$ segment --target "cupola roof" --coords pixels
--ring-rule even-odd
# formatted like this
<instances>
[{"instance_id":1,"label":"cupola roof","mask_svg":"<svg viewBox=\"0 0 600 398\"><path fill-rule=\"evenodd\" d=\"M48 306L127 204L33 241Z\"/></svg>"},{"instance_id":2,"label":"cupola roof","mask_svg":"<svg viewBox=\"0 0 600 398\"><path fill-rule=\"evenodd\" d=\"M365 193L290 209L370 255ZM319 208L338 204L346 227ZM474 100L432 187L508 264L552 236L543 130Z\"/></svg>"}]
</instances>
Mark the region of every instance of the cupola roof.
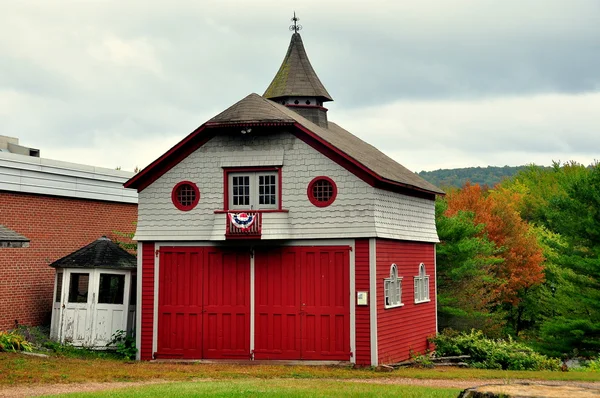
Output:
<instances>
[{"instance_id":1,"label":"cupola roof","mask_svg":"<svg viewBox=\"0 0 600 398\"><path fill-rule=\"evenodd\" d=\"M321 101L324 102L333 100L321 82L314 70L307 56L300 34L295 31L292 36L286 55L277 73L269 86L263 95L266 98L274 100L285 97L315 97Z\"/></svg>"}]
</instances>

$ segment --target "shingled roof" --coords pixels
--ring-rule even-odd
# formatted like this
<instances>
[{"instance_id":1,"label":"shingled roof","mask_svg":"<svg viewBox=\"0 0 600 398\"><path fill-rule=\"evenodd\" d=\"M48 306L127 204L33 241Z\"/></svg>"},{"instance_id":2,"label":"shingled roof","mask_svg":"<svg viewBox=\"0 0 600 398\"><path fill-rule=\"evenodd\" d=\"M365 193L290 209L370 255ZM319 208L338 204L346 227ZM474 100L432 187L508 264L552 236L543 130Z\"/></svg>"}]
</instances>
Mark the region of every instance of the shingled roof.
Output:
<instances>
[{"instance_id":1,"label":"shingled roof","mask_svg":"<svg viewBox=\"0 0 600 398\"><path fill-rule=\"evenodd\" d=\"M30 241L29 239L22 235L0 224L0 247L27 247Z\"/></svg>"},{"instance_id":2,"label":"shingled roof","mask_svg":"<svg viewBox=\"0 0 600 398\"><path fill-rule=\"evenodd\" d=\"M443 194L444 192L386 155L373 146L365 142L333 122L329 122L329 128L324 128L319 126L298 114L292 109L274 102L255 94L251 94L211 119L206 124L207 126L216 125L264 123L281 124L299 124L332 146L336 148L383 179L436 194Z\"/></svg>"},{"instance_id":3,"label":"shingled roof","mask_svg":"<svg viewBox=\"0 0 600 398\"><path fill-rule=\"evenodd\" d=\"M333 100L314 71L306 53L301 37L299 33L293 33L286 55L278 71L273 80L263 95L265 98L274 99L291 96L298 96L315 97L324 102Z\"/></svg>"},{"instance_id":4,"label":"shingled roof","mask_svg":"<svg viewBox=\"0 0 600 398\"><path fill-rule=\"evenodd\" d=\"M95 268L118 269L135 269L137 265L136 257L126 251L109 239L104 236L80 249L50 264L50 266L57 268Z\"/></svg>"}]
</instances>

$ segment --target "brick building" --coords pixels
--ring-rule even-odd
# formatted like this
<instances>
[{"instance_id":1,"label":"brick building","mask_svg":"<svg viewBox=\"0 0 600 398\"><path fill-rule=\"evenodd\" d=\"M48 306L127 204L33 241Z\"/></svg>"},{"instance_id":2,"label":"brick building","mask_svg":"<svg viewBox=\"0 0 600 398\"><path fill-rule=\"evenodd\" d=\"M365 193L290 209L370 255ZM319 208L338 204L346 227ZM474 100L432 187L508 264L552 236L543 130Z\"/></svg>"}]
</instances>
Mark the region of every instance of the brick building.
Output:
<instances>
[{"instance_id":1,"label":"brick building","mask_svg":"<svg viewBox=\"0 0 600 398\"><path fill-rule=\"evenodd\" d=\"M14 327L15 323L29 325L49 324L55 280L55 270L49 264L104 235L115 238L115 231L130 232L134 231L137 214L137 195L134 190L124 189L121 185L134 173L39 158L39 151L19 146L15 138L0 137L0 238L12 239L10 243L0 244L0 331Z\"/></svg>"}]
</instances>

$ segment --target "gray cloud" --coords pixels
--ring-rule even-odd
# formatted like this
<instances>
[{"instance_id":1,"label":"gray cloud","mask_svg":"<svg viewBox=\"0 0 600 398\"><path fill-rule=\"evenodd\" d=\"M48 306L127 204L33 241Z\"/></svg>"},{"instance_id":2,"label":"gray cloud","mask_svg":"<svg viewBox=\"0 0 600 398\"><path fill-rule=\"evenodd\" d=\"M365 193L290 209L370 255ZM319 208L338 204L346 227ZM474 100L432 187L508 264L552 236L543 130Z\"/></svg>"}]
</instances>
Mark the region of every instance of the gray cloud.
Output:
<instances>
[{"instance_id":1,"label":"gray cloud","mask_svg":"<svg viewBox=\"0 0 600 398\"><path fill-rule=\"evenodd\" d=\"M368 3L305 1L296 10L304 27L301 32L314 68L336 101L330 105L330 117L379 147L387 149L410 167L428 169L445 157L445 164L493 163L502 152L507 164L527 163L526 156L561 156L567 153L587 159L597 146L598 126L588 108L600 90L600 4L596 1L502 1L433 0L420 2L374 1ZM130 168L147 164L203 122L252 91L262 94L280 65L289 42L290 4L261 1L117 1L85 2L70 0L47 2L27 0L5 4L0 19L0 134L20 137L23 144L41 148L43 156L59 156L68 160L112 167L119 165ZM419 152L422 148L442 153L434 163L429 155L412 159L402 151ZM131 146L125 151L110 150L121 143Z\"/></svg>"}]
</instances>

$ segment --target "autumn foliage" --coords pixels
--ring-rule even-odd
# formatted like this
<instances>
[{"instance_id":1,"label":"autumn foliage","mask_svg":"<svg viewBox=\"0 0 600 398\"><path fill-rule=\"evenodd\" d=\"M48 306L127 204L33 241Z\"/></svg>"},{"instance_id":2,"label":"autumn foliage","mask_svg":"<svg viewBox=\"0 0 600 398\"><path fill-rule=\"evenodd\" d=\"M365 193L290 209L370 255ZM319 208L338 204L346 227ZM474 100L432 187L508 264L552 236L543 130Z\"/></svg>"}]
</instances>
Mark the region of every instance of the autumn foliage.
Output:
<instances>
[{"instance_id":1,"label":"autumn foliage","mask_svg":"<svg viewBox=\"0 0 600 398\"><path fill-rule=\"evenodd\" d=\"M478 185L471 185L467 183L462 189L448 194L446 216L451 217L460 212L472 212L474 223L482 225L481 234L494 243L498 249L496 255L504 261L496 262L491 271L497 281L496 288L497 296L502 303L509 303L517 307L527 290L533 286L538 285L544 281L543 253L535 235L530 230L529 224L522 219L518 211L518 206L521 200L520 194L500 188L496 190L486 190Z\"/></svg>"}]
</instances>

